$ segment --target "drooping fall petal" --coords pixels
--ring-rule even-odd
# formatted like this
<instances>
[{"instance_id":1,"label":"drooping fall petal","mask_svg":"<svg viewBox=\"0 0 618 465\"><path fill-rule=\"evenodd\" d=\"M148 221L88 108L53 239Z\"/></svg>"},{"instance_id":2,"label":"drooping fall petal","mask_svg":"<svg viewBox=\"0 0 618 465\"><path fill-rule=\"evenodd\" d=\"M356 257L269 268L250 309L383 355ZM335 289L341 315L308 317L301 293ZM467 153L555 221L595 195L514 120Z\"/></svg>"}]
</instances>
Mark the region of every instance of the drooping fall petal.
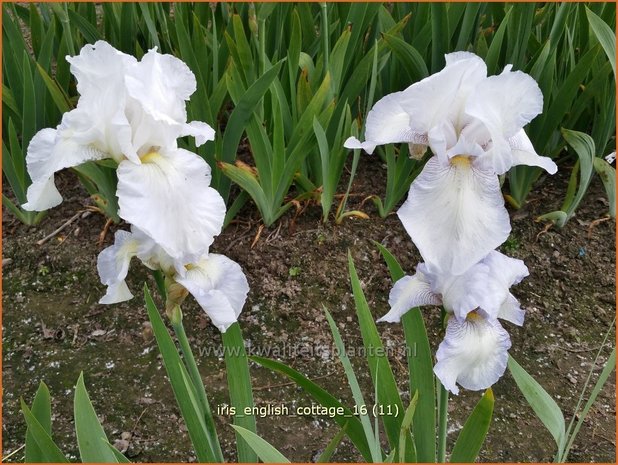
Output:
<instances>
[{"instance_id":1,"label":"drooping fall petal","mask_svg":"<svg viewBox=\"0 0 618 465\"><path fill-rule=\"evenodd\" d=\"M412 276L405 276L396 282L390 293L389 298L390 311L385 315L376 321L380 322L399 322L402 316L413 307L428 305L441 305L441 297L433 293L430 286L422 272L417 269L417 273Z\"/></svg>"},{"instance_id":2,"label":"drooping fall petal","mask_svg":"<svg viewBox=\"0 0 618 465\"><path fill-rule=\"evenodd\" d=\"M206 254L216 235L221 231L226 209L224 201L218 192L210 187L210 169L207 163L197 155L182 149L178 149L172 152L153 152L142 157L142 163L138 165L127 161L120 163L118 170L118 182L119 216L139 228L156 242L174 259L178 259L184 263L194 263Z\"/></svg>"},{"instance_id":3,"label":"drooping fall petal","mask_svg":"<svg viewBox=\"0 0 618 465\"><path fill-rule=\"evenodd\" d=\"M221 332L225 332L230 325L237 321L245 302L249 289L246 277L238 264L225 256L211 253L196 264L188 268L184 277L177 277L176 281L185 287L194 297L211 319L213 323Z\"/></svg>"},{"instance_id":4,"label":"drooping fall petal","mask_svg":"<svg viewBox=\"0 0 618 465\"><path fill-rule=\"evenodd\" d=\"M508 357L508 350L511 346L510 338L497 319L488 318L483 312L476 312L469 315L464 321L460 321L453 317L448 320L445 337L440 345L436 354L437 362L434 368L435 373L445 387L456 395L459 391L458 384L466 389L478 391L486 389L492 385L503 375L507 365Z\"/></svg>"},{"instance_id":5,"label":"drooping fall petal","mask_svg":"<svg viewBox=\"0 0 618 465\"><path fill-rule=\"evenodd\" d=\"M60 137L58 130L48 128L40 131L33 137L28 147L26 159L28 172L32 180L32 184L27 188L27 202L21 206L26 210L35 211L43 211L62 203L62 198L54 184L54 174L62 169L77 166L88 161L106 158L106 154L91 146L80 146L72 140Z\"/></svg>"},{"instance_id":6,"label":"drooping fall petal","mask_svg":"<svg viewBox=\"0 0 618 465\"><path fill-rule=\"evenodd\" d=\"M504 203L498 179L494 174L476 169L468 158L456 158L445 164L434 157L428 161L411 186L408 198L399 210L398 215L404 226L426 262L431 263L445 273L461 274L506 240L510 232L510 222Z\"/></svg>"},{"instance_id":7,"label":"drooping fall petal","mask_svg":"<svg viewBox=\"0 0 618 465\"><path fill-rule=\"evenodd\" d=\"M125 282L131 260L137 253L138 243L130 232L120 230L115 233L115 240L113 245L103 250L99 255L97 261L97 268L102 283L108 286L105 296L100 299L99 303L106 304L116 303L128 300L133 297Z\"/></svg>"}]
</instances>

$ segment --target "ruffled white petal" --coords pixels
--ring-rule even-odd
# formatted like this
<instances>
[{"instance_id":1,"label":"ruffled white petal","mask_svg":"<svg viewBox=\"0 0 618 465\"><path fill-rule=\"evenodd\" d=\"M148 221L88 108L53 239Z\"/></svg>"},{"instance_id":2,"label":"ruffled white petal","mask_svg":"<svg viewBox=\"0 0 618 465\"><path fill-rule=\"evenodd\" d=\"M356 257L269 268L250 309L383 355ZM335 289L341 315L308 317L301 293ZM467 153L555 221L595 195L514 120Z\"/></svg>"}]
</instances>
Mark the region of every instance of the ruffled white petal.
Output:
<instances>
[{"instance_id":1,"label":"ruffled white petal","mask_svg":"<svg viewBox=\"0 0 618 465\"><path fill-rule=\"evenodd\" d=\"M214 238L221 231L226 209L225 204L218 192L210 187L210 169L207 163L197 155L181 149L172 152L153 153L143 157L140 166L125 160L118 167L118 182L119 216L144 232L163 248L173 259L188 263L193 263L206 253Z\"/></svg>"},{"instance_id":2,"label":"ruffled white petal","mask_svg":"<svg viewBox=\"0 0 618 465\"><path fill-rule=\"evenodd\" d=\"M196 146L200 146L204 144L208 141L211 141L215 139L215 130L210 126L206 123L197 121L192 122L188 123L183 126L183 132L179 135L184 136L191 136L195 138Z\"/></svg>"},{"instance_id":3,"label":"ruffled white petal","mask_svg":"<svg viewBox=\"0 0 618 465\"><path fill-rule=\"evenodd\" d=\"M503 137L508 139L516 134L543 110L543 95L536 81L530 76L520 71L510 71L506 69L502 74L495 76L490 76L475 88L474 92L470 97L465 108L466 113L484 122L488 127L493 126L498 130Z\"/></svg>"},{"instance_id":4,"label":"ruffled white petal","mask_svg":"<svg viewBox=\"0 0 618 465\"><path fill-rule=\"evenodd\" d=\"M521 260L510 258L496 251L492 251L480 261L472 266L461 275L453 275L441 272L432 272L426 264L421 264L418 269L424 273L431 286L433 292L442 296L443 305L447 311L453 312L460 321L464 320L471 311L481 308L492 318L500 317L516 323L523 320L523 312L508 290L511 286L520 282L524 277L528 276L528 269Z\"/></svg>"},{"instance_id":5,"label":"ruffled white petal","mask_svg":"<svg viewBox=\"0 0 618 465\"><path fill-rule=\"evenodd\" d=\"M176 142L177 138L189 135L195 137L197 146L214 139L214 130L204 122L187 122L186 102L196 89L196 80L194 74L184 62L171 55L157 53L156 48L151 50L133 67L129 69L125 80L129 98L126 111L130 119L133 132L133 143L140 154L159 149L175 150L177 146Z\"/></svg>"},{"instance_id":6,"label":"ruffled white petal","mask_svg":"<svg viewBox=\"0 0 618 465\"><path fill-rule=\"evenodd\" d=\"M123 280L116 283L110 284L107 288L106 293L99 301L100 304L113 304L123 302L132 299L134 296L130 291L125 281Z\"/></svg>"},{"instance_id":7,"label":"ruffled white petal","mask_svg":"<svg viewBox=\"0 0 618 465\"><path fill-rule=\"evenodd\" d=\"M34 180L27 190L27 202L20 206L27 211L44 211L59 205L62 201L62 197L55 186L53 176L38 180Z\"/></svg>"},{"instance_id":8,"label":"ruffled white petal","mask_svg":"<svg viewBox=\"0 0 618 465\"><path fill-rule=\"evenodd\" d=\"M447 325L445 338L439 347L436 355L437 363L434 368L434 372L446 389L457 395L459 391L458 384L468 390L483 390L491 386L504 374L508 359L508 350L511 345L510 339L508 334L496 319L489 318L481 312L474 312L465 321L460 321L455 318L450 318Z\"/></svg>"},{"instance_id":9,"label":"ruffled white petal","mask_svg":"<svg viewBox=\"0 0 618 465\"><path fill-rule=\"evenodd\" d=\"M211 319L213 323L221 332L225 332L230 325L237 321L245 302L249 289L248 282L241 268L237 263L222 255L216 254L209 254L207 258L202 259L195 265L188 267L185 277L176 277L177 282L184 286L195 298Z\"/></svg>"},{"instance_id":10,"label":"ruffled white petal","mask_svg":"<svg viewBox=\"0 0 618 465\"><path fill-rule=\"evenodd\" d=\"M133 145L131 126L126 113L127 92L124 79L127 72L135 66L138 61L133 57L120 52L104 41L99 41L92 45L84 46L77 57L66 57L71 64L71 71L77 78L79 91L81 95L76 109L64 115L62 124L59 130L63 138L72 140L79 145L91 145L104 152L118 161L126 157L138 163L137 150Z\"/></svg>"},{"instance_id":11,"label":"ruffled white petal","mask_svg":"<svg viewBox=\"0 0 618 465\"><path fill-rule=\"evenodd\" d=\"M445 121L450 121L458 130L466 124L466 118L463 109L469 95L479 82L483 82L487 75L487 69L483 60L474 54L465 52L458 52L446 55L446 65L444 69L412 85L402 92L399 98L401 106L406 109L410 117L410 126L414 131L426 134L429 130Z\"/></svg>"},{"instance_id":12,"label":"ruffled white petal","mask_svg":"<svg viewBox=\"0 0 618 465\"><path fill-rule=\"evenodd\" d=\"M83 97L79 100L77 108L63 115L62 123L58 128L58 139L82 146L93 147L105 154L103 158L112 158L119 162L126 157L135 162L140 162L132 140L133 133L122 104L122 97L115 92L100 93L88 98Z\"/></svg>"},{"instance_id":13,"label":"ruffled white petal","mask_svg":"<svg viewBox=\"0 0 618 465\"><path fill-rule=\"evenodd\" d=\"M520 283L523 279L529 275L529 270L522 260L512 258L496 251L492 251L482 260L489 266L489 271L493 278L497 280L502 286L507 287Z\"/></svg>"},{"instance_id":14,"label":"ruffled white petal","mask_svg":"<svg viewBox=\"0 0 618 465\"><path fill-rule=\"evenodd\" d=\"M511 230L508 214L505 207L497 176L489 172L476 169L467 158L455 158L446 164L440 163L437 157L432 157L411 185L408 198L399 210L398 215L404 226L426 262L430 263L443 272L453 274L461 274L506 240Z\"/></svg>"},{"instance_id":15,"label":"ruffled white petal","mask_svg":"<svg viewBox=\"0 0 618 465\"><path fill-rule=\"evenodd\" d=\"M372 153L375 146L391 143L402 142L417 144L427 144L427 138L425 132L417 130L411 126L410 108L405 100L405 91L389 94L379 100L369 112L367 118L365 135L366 141L362 147L369 153Z\"/></svg>"},{"instance_id":16,"label":"ruffled white petal","mask_svg":"<svg viewBox=\"0 0 618 465\"><path fill-rule=\"evenodd\" d=\"M171 55L157 53L156 48L146 53L137 65L128 70L125 80L129 95L140 103L144 110L156 120L174 124L183 124L187 120L185 102L196 91L196 81L195 77L187 65L181 60Z\"/></svg>"},{"instance_id":17,"label":"ruffled white petal","mask_svg":"<svg viewBox=\"0 0 618 465\"><path fill-rule=\"evenodd\" d=\"M536 152L530 140L524 130L522 128L516 135L510 138L508 142L510 147L512 150L513 162L513 166L522 165L533 166L537 166L542 168L550 174L555 174L558 168L551 158L539 156Z\"/></svg>"},{"instance_id":18,"label":"ruffled white petal","mask_svg":"<svg viewBox=\"0 0 618 465\"><path fill-rule=\"evenodd\" d=\"M120 302L131 299L133 296L126 285L125 281L128 271L131 259L136 255L138 247L138 243L130 232L120 230L115 233L115 240L113 245L103 250L99 255L97 261L97 269L102 283L108 286L107 293L98 303L109 304Z\"/></svg>"},{"instance_id":19,"label":"ruffled white petal","mask_svg":"<svg viewBox=\"0 0 618 465\"><path fill-rule=\"evenodd\" d=\"M46 128L35 134L28 147L26 159L27 169L32 180L32 184L27 188L27 202L21 206L26 210L42 211L54 207L62 202L62 198L55 186L53 176L55 171L52 158L56 135L56 129Z\"/></svg>"},{"instance_id":20,"label":"ruffled white petal","mask_svg":"<svg viewBox=\"0 0 618 465\"><path fill-rule=\"evenodd\" d=\"M483 146L481 146L475 137L471 137L463 133L458 134L450 121L446 121L441 124L436 126L429 131L428 139L432 152L437 156L441 163L448 163L450 159L457 156L470 157L481 157L485 152Z\"/></svg>"},{"instance_id":21,"label":"ruffled white petal","mask_svg":"<svg viewBox=\"0 0 618 465\"><path fill-rule=\"evenodd\" d=\"M72 57L67 55L66 59L70 64L71 73L77 78L77 89L81 96L88 96L101 93L108 94L110 89L124 87L124 75L127 69L138 62L134 57L120 52L105 41L99 40L94 45L86 44L80 51L79 55Z\"/></svg>"},{"instance_id":22,"label":"ruffled white petal","mask_svg":"<svg viewBox=\"0 0 618 465\"><path fill-rule=\"evenodd\" d=\"M497 317L511 322L520 326L523 324L525 314L516 298L508 291L510 287L519 283L529 275L529 270L522 260L512 258L500 253L496 251L492 251L483 261L489 267L489 273L486 283L487 288L484 301L482 301L480 306L492 317Z\"/></svg>"},{"instance_id":23,"label":"ruffled white petal","mask_svg":"<svg viewBox=\"0 0 618 465\"><path fill-rule=\"evenodd\" d=\"M487 279L489 275L489 267L481 261L477 263L460 275L455 275L438 271L432 272L427 264L421 264L419 268L426 276L431 286L432 291L441 296L444 308L449 312L451 312L461 321L465 320L468 314L480 307L489 300L487 285ZM502 301L494 303L498 306Z\"/></svg>"},{"instance_id":24,"label":"ruffled white petal","mask_svg":"<svg viewBox=\"0 0 618 465\"><path fill-rule=\"evenodd\" d=\"M402 316L412 308L424 305L440 305L441 301L440 297L432 292L430 286L422 272L418 271L414 276L405 276L396 282L391 291L389 297L389 304L391 308L387 314L376 321L381 322L390 322L392 323L399 322Z\"/></svg>"},{"instance_id":25,"label":"ruffled white petal","mask_svg":"<svg viewBox=\"0 0 618 465\"><path fill-rule=\"evenodd\" d=\"M444 121L430 129L428 136L428 143L431 149L431 150L441 163L448 163L450 150L452 148L457 144L457 138L458 136L455 127L451 121Z\"/></svg>"},{"instance_id":26,"label":"ruffled white petal","mask_svg":"<svg viewBox=\"0 0 618 465\"><path fill-rule=\"evenodd\" d=\"M55 160L51 159L55 144L57 132L55 129L47 128L37 132L31 140L28 146L26 160L28 172L33 180L43 178L49 176L49 173L56 171Z\"/></svg>"},{"instance_id":27,"label":"ruffled white petal","mask_svg":"<svg viewBox=\"0 0 618 465\"><path fill-rule=\"evenodd\" d=\"M54 174L64 168L77 166L88 161L106 158L106 154L91 146L80 146L74 140L63 138L58 130L47 128L38 132L31 140L27 150L26 163L32 182L27 191L27 203L21 206L26 210L42 211L53 207L61 203L62 198L54 183Z\"/></svg>"},{"instance_id":28,"label":"ruffled white petal","mask_svg":"<svg viewBox=\"0 0 618 465\"><path fill-rule=\"evenodd\" d=\"M497 76L490 76L474 89L464 108L466 114L480 121L486 126L491 137L491 143L486 154L494 168L496 174L502 174L513 166L513 155L508 140L515 135L528 123L535 117L543 111L543 95L536 81L528 75L520 71L513 72L506 69L503 73Z\"/></svg>"},{"instance_id":29,"label":"ruffled white petal","mask_svg":"<svg viewBox=\"0 0 618 465\"><path fill-rule=\"evenodd\" d=\"M144 265L153 270L160 270L168 275L172 275L177 272L184 276L186 269L181 260L175 260L166 253L164 249L160 246L149 236L138 228L132 225L131 229L133 237L137 243L136 255Z\"/></svg>"},{"instance_id":30,"label":"ruffled white petal","mask_svg":"<svg viewBox=\"0 0 618 465\"><path fill-rule=\"evenodd\" d=\"M360 140L354 137L349 137L343 144L345 148L352 149L360 149L365 150L368 154L372 154L378 144L370 141L361 142Z\"/></svg>"},{"instance_id":31,"label":"ruffled white petal","mask_svg":"<svg viewBox=\"0 0 618 465\"><path fill-rule=\"evenodd\" d=\"M498 318L508 321L518 326L522 326L524 322L525 316L525 311L521 307L517 299L510 293L509 293L507 297L502 304L497 314Z\"/></svg>"},{"instance_id":32,"label":"ruffled white petal","mask_svg":"<svg viewBox=\"0 0 618 465\"><path fill-rule=\"evenodd\" d=\"M377 102L368 114L366 123L365 142L361 142L354 138L348 139L343 146L347 148L357 149L361 148L371 154L376 146L391 143L404 142L421 145L428 145L427 135L430 130L444 121L449 121L457 127L465 122L459 117L464 115L461 110L467 96L473 88L475 84L486 77L486 67L484 62L474 54L463 52L459 52L446 56L447 65L443 70L412 85L403 91L388 94Z\"/></svg>"}]
</instances>

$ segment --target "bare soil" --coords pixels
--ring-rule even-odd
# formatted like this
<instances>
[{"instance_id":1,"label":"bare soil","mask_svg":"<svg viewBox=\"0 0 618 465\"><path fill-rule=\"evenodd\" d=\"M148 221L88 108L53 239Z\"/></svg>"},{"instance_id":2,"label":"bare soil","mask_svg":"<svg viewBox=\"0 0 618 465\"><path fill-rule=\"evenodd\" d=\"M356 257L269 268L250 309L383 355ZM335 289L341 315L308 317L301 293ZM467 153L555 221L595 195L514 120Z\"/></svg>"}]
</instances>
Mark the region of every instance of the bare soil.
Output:
<instances>
[{"instance_id":1,"label":"bare soil","mask_svg":"<svg viewBox=\"0 0 618 465\"><path fill-rule=\"evenodd\" d=\"M3 457L24 445L25 425L18 406L20 396L30 403L40 381L47 383L53 397L53 436L71 459L78 459L72 416L73 385L83 370L90 396L111 442L124 449L131 461L191 461L195 459L147 321L141 290L144 280L154 290L154 282L146 270L135 260L127 283L137 297L123 304L106 306L96 303L104 292L96 273L96 255L113 241L113 231L126 225L113 226L101 246L97 243L106 219L95 213L80 218L41 245L36 244L90 202L71 172L58 177L66 200L37 227L21 225L3 209L3 412L2 439ZM384 195L385 169L376 157L362 157L349 208L362 208L371 219L348 218L340 225L320 223L320 208L310 204L296 219L292 212L273 227L263 230L255 246L251 248L260 224L254 207L248 204L215 243L213 249L239 262L247 275L252 290L240 320L250 353L281 359L351 405L351 395L340 365L331 352L332 341L322 307L326 306L338 323L348 347L362 346L347 271L347 251L351 251L373 315L377 318L387 312L387 297L392 284L385 265L371 240L383 243L411 273L420 258L395 214L381 220L371 204L359 204L369 194ZM555 398L569 422L590 369L595 381L615 341L615 220L596 222L607 214L607 200L599 179L594 181L576 216L562 229L545 229L536 216L560 208L569 174L564 168L559 175L540 179L523 210L511 211L513 232L502 251L525 261L532 274L513 290L528 313L523 329L505 323L513 341L511 353ZM490 431L480 457L482 461L552 461L555 450L554 441L535 416L508 373L494 387L496 406ZM293 461L313 461L338 430L335 423L322 417L270 416L258 419L258 432ZM569 459L578 462L616 462L615 379L611 376L581 429ZM228 401L223 358L207 351L221 346L220 335L193 301L184 305L184 320L214 409ZM311 398L285 378L251 364L256 405L311 405ZM408 399L406 359L394 349L404 346L400 325L378 325L385 346L393 349L392 365L404 399ZM449 438L452 442L481 393L465 392L451 398ZM234 440L228 415L215 418L227 460L235 461ZM438 309L427 308L424 313L433 346L441 341ZM333 457L333 461L356 461L362 459L345 440ZM373 396L364 359L354 357L367 400ZM610 330L609 343L601 349L604 336ZM23 451L12 456L10 460L22 460ZM602 357L592 366L600 348Z\"/></svg>"}]
</instances>

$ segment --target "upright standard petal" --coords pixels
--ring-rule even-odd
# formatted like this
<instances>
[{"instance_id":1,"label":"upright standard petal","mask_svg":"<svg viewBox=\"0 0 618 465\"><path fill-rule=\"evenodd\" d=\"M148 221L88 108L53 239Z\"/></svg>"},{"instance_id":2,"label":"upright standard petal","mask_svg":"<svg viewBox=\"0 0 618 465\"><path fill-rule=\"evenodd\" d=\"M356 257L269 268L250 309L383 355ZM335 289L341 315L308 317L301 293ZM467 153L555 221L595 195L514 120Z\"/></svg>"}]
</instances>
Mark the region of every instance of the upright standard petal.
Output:
<instances>
[{"instance_id":1,"label":"upright standard petal","mask_svg":"<svg viewBox=\"0 0 618 465\"><path fill-rule=\"evenodd\" d=\"M345 148L362 149L371 154L376 146L390 143L405 142L424 146L428 145L427 135L432 128L446 120L458 127L466 122L459 116L464 114L461 109L469 92L473 89L475 84L486 77L486 66L482 59L473 54L465 52L458 52L446 56L446 67L441 71L413 84L405 90L387 95L378 101L367 115L365 138L365 143L350 137L344 144Z\"/></svg>"},{"instance_id":2,"label":"upright standard petal","mask_svg":"<svg viewBox=\"0 0 618 465\"><path fill-rule=\"evenodd\" d=\"M463 111L466 101L477 84L484 81L487 75L487 69L483 60L474 54L466 52L456 52L452 54L445 55L446 65L444 69L412 85L402 92L400 99L402 107L406 109L410 117L410 125L415 131L426 134L434 127L445 121L450 121L458 132L466 123L466 116Z\"/></svg>"},{"instance_id":3,"label":"upright standard petal","mask_svg":"<svg viewBox=\"0 0 618 465\"><path fill-rule=\"evenodd\" d=\"M470 116L480 121L486 126L491 137L491 142L485 155L497 174L502 174L514 165L512 151L508 141L543 110L543 95L536 81L528 75L520 71L511 72L508 68L501 75L488 77L483 83L477 86L465 105L465 113Z\"/></svg>"},{"instance_id":4,"label":"upright standard petal","mask_svg":"<svg viewBox=\"0 0 618 465\"><path fill-rule=\"evenodd\" d=\"M144 55L141 61L134 67L128 70L126 78L126 84L130 96L141 103L144 109L157 120L181 124L186 122L187 117L185 103L196 90L196 80L194 75L187 65L181 60L171 55L158 53L155 48Z\"/></svg>"},{"instance_id":5,"label":"upright standard petal","mask_svg":"<svg viewBox=\"0 0 618 465\"><path fill-rule=\"evenodd\" d=\"M466 103L465 112L470 115L482 121L489 127L494 127L501 136L508 139L513 136L540 113L543 109L543 95L536 81L530 76L520 71L511 71L507 69L502 74L489 77L476 87Z\"/></svg>"},{"instance_id":6,"label":"upright standard petal","mask_svg":"<svg viewBox=\"0 0 618 465\"><path fill-rule=\"evenodd\" d=\"M225 332L230 325L237 321L245 302L249 290L249 286L246 277L238 264L225 256L217 254L210 254L194 265L188 266L184 277L177 277L176 281L187 289L195 298L199 304L209 316L214 324L221 332Z\"/></svg>"},{"instance_id":7,"label":"upright standard petal","mask_svg":"<svg viewBox=\"0 0 618 465\"><path fill-rule=\"evenodd\" d=\"M408 198L399 210L398 215L411 238L418 248L425 261L430 263L444 273L461 274L506 240L511 230L508 214L505 207L498 179L493 173L476 169L470 159L465 157L455 157L446 165L433 156L427 163L411 186Z\"/></svg>"},{"instance_id":8,"label":"upright standard petal","mask_svg":"<svg viewBox=\"0 0 618 465\"><path fill-rule=\"evenodd\" d=\"M529 270L522 260L512 258L493 250L483 261L488 267L488 276L485 282L486 291L483 300L480 305L491 317L504 319L520 326L523 324L525 312L521 308L519 303L515 297L509 292L510 287L519 283L529 275Z\"/></svg>"},{"instance_id":9,"label":"upright standard petal","mask_svg":"<svg viewBox=\"0 0 618 465\"><path fill-rule=\"evenodd\" d=\"M396 282L390 293L389 298L390 311L384 316L377 320L379 322L399 322L403 314L407 313L411 308L426 305L439 305L442 303L440 297L432 292L430 285L423 274L417 268L417 273L412 276L405 276Z\"/></svg>"},{"instance_id":10,"label":"upright standard petal","mask_svg":"<svg viewBox=\"0 0 618 465\"><path fill-rule=\"evenodd\" d=\"M504 374L508 359L508 350L511 346L510 338L508 334L496 319L488 318L484 312L480 311L470 314L464 321L460 321L455 318L450 318L447 325L445 338L439 347L436 355L437 363L434 368L435 373L445 388L455 394L459 392L458 384L466 389L473 390L483 390L491 386Z\"/></svg>"},{"instance_id":11,"label":"upright standard petal","mask_svg":"<svg viewBox=\"0 0 618 465\"><path fill-rule=\"evenodd\" d=\"M99 255L97 261L97 269L102 283L108 286L107 291L104 297L100 299L99 303L106 304L117 303L131 299L133 296L126 285L125 281L128 271L131 259L137 254L138 242L129 231L118 230L115 235L115 240L113 245L103 250Z\"/></svg>"},{"instance_id":12,"label":"upright standard petal","mask_svg":"<svg viewBox=\"0 0 618 465\"><path fill-rule=\"evenodd\" d=\"M93 94L108 93L110 88L124 87L124 77L127 70L138 62L133 56L122 53L105 41L99 40L94 45L86 44L80 51L79 55L72 57L67 55L66 60L70 63L70 70L77 80L77 89L81 96L88 96ZM116 94L116 98L122 97Z\"/></svg>"},{"instance_id":13,"label":"upright standard petal","mask_svg":"<svg viewBox=\"0 0 618 465\"><path fill-rule=\"evenodd\" d=\"M91 145L104 152L117 161L126 157L138 163L137 150L133 145L131 126L126 113L127 90L125 83L125 74L138 63L135 58L120 52L104 41L98 41L93 45L87 44L81 50L78 56L67 58L71 65L71 71L77 78L77 87L80 94L76 109L64 115L62 124L59 130L63 138L70 138L76 143L83 146Z\"/></svg>"},{"instance_id":14,"label":"upright standard petal","mask_svg":"<svg viewBox=\"0 0 618 465\"><path fill-rule=\"evenodd\" d=\"M26 210L35 211L43 211L62 203L62 198L54 183L54 174L62 169L77 166L88 161L106 158L106 154L91 146L81 146L71 139L63 138L56 129L47 128L38 132L31 140L27 150L26 162L28 172L33 182L27 189L27 202L21 206Z\"/></svg>"},{"instance_id":15,"label":"upright standard petal","mask_svg":"<svg viewBox=\"0 0 618 465\"><path fill-rule=\"evenodd\" d=\"M126 158L139 163L137 152L132 140L133 134L122 101L122 97L115 92L101 93L87 98L81 97L78 103L77 108L63 115L62 122L58 128L58 140L69 140L74 144L84 147L92 147L104 153L106 158L112 158L118 162Z\"/></svg>"},{"instance_id":16,"label":"upright standard petal","mask_svg":"<svg viewBox=\"0 0 618 465\"><path fill-rule=\"evenodd\" d=\"M516 323L523 322L523 312L514 298L508 291L511 286L518 283L528 275L528 270L523 261L508 257L496 251L491 251L487 256L460 275L453 275L441 272L432 272L426 264L421 264L418 269L423 272L431 286L433 292L442 296L443 304L446 310L453 313L462 322L469 313L479 308L483 310L492 318L500 317Z\"/></svg>"},{"instance_id":17,"label":"upright standard petal","mask_svg":"<svg viewBox=\"0 0 618 465\"><path fill-rule=\"evenodd\" d=\"M143 231L164 249L173 259L188 263L195 263L205 254L222 227L226 209L224 201L218 192L210 187L210 169L207 163L197 155L182 149L171 152L150 153L142 157L142 163L138 165L124 160L118 167L118 182L119 216Z\"/></svg>"},{"instance_id":18,"label":"upright standard petal","mask_svg":"<svg viewBox=\"0 0 618 465\"><path fill-rule=\"evenodd\" d=\"M156 48L149 51L136 66L127 71L126 82L129 98L127 110L133 131L133 142L140 155L154 148L175 149L177 138L188 135L195 137L197 147L214 138L214 130L204 122L187 122L186 102L196 90L196 79L189 67L181 60L171 55L157 53Z\"/></svg>"},{"instance_id":19,"label":"upright standard petal","mask_svg":"<svg viewBox=\"0 0 618 465\"><path fill-rule=\"evenodd\" d=\"M455 275L437 270L433 273L429 264L421 264L419 267L425 274L431 286L433 292L441 296L442 304L447 312L453 313L455 317L461 321L465 320L468 314L473 311L482 306L482 303L489 300L490 296L487 296L487 290L488 266L481 261L470 267L462 275Z\"/></svg>"}]
</instances>

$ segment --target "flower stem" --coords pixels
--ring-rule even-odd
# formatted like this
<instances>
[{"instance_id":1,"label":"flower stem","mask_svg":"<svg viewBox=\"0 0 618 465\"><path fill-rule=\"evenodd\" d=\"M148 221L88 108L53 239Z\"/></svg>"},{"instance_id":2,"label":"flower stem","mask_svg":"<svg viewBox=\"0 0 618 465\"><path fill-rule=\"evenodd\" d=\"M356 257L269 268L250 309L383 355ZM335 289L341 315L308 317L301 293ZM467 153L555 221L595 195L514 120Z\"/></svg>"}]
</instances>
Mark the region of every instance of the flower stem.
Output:
<instances>
[{"instance_id":1,"label":"flower stem","mask_svg":"<svg viewBox=\"0 0 618 465\"><path fill-rule=\"evenodd\" d=\"M448 414L448 399L449 393L447 389L445 389L441 382L438 379L439 386L438 409L439 413L438 434L438 441L437 462L441 463L445 463L446 451L447 434Z\"/></svg>"},{"instance_id":2,"label":"flower stem","mask_svg":"<svg viewBox=\"0 0 618 465\"><path fill-rule=\"evenodd\" d=\"M195 392L199 402L203 410L203 414L211 441L211 445L219 463L224 461L221 447L218 438L214 421L203 382L187 337L182 320L182 315L179 305L174 310L175 317L171 318L171 324L180 345L185 364L195 388Z\"/></svg>"},{"instance_id":3,"label":"flower stem","mask_svg":"<svg viewBox=\"0 0 618 465\"><path fill-rule=\"evenodd\" d=\"M238 323L233 323L222 335L230 401L231 405L235 407L234 424L242 427L254 433L256 432L256 422L254 414L245 414L246 409L253 410L254 402L252 390L252 383L249 368L249 362L244 345L242 333ZM254 463L258 461L258 456L249 444L237 433L238 463Z\"/></svg>"}]
</instances>

